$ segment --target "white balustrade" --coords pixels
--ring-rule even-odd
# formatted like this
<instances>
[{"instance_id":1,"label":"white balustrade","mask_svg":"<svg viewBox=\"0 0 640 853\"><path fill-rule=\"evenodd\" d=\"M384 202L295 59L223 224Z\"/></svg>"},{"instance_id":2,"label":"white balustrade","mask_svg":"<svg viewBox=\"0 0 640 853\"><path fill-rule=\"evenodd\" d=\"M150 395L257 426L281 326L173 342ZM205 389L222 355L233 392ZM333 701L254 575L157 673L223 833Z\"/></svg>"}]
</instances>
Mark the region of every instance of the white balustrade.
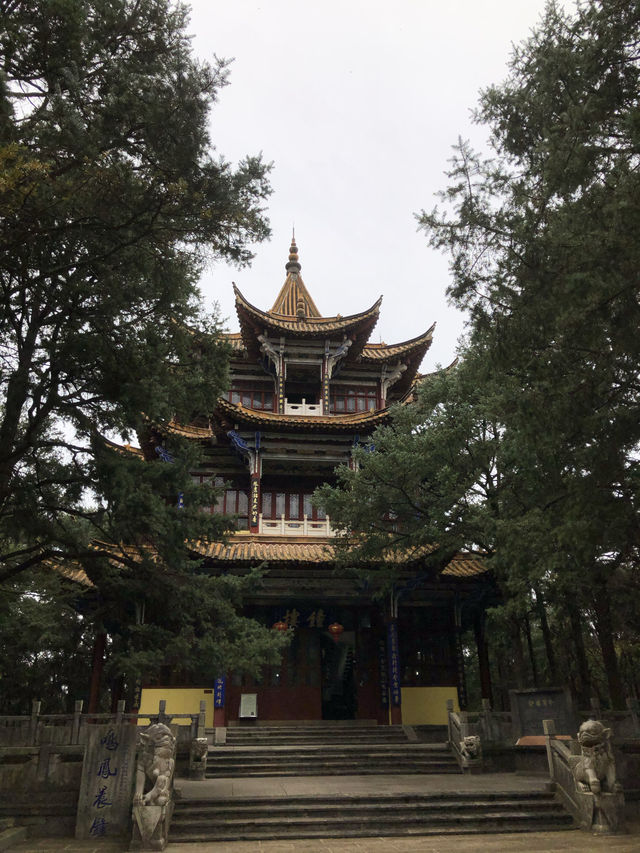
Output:
<instances>
[{"instance_id":1,"label":"white balustrade","mask_svg":"<svg viewBox=\"0 0 640 853\"><path fill-rule=\"evenodd\" d=\"M282 515L276 519L264 519L262 513L259 516L259 533L286 536L307 536L330 537L334 536L335 534L330 525L330 520L328 516L322 520L314 520L310 519L305 514L301 520L287 519Z\"/></svg>"},{"instance_id":2,"label":"white balustrade","mask_svg":"<svg viewBox=\"0 0 640 853\"><path fill-rule=\"evenodd\" d=\"M305 398L303 398L302 403L289 403L288 399L285 399L284 414L290 415L319 416L323 414L321 403L315 404L307 404Z\"/></svg>"}]
</instances>

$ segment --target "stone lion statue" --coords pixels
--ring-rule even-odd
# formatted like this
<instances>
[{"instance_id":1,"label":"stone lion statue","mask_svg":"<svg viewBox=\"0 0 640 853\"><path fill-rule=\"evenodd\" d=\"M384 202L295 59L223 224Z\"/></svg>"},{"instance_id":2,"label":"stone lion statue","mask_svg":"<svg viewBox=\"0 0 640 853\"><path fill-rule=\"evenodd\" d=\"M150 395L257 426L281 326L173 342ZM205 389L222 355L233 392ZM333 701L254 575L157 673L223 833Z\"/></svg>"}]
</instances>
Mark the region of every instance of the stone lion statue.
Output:
<instances>
[{"instance_id":1,"label":"stone lion statue","mask_svg":"<svg viewBox=\"0 0 640 853\"><path fill-rule=\"evenodd\" d=\"M460 744L460 752L462 757L466 759L476 759L481 757L481 740L479 736L475 735L470 735L464 737Z\"/></svg>"},{"instance_id":2,"label":"stone lion statue","mask_svg":"<svg viewBox=\"0 0 640 853\"><path fill-rule=\"evenodd\" d=\"M136 784L133 805L155 805L162 806L167 804L171 797L171 785L175 764L175 750L176 740L170 729L166 725L159 723L150 726L145 730L138 733L138 757L136 771ZM147 780L152 784L151 788L145 795L144 788Z\"/></svg>"},{"instance_id":3,"label":"stone lion statue","mask_svg":"<svg viewBox=\"0 0 640 853\"><path fill-rule=\"evenodd\" d=\"M208 750L208 743L207 738L195 738L191 741L190 754L190 760L194 762L202 761L207 754Z\"/></svg>"},{"instance_id":4,"label":"stone lion statue","mask_svg":"<svg viewBox=\"0 0 640 853\"><path fill-rule=\"evenodd\" d=\"M598 794L602 792L615 793L622 791L622 787L616 778L615 764L610 742L611 729L605 727L599 720L587 720L580 727L577 736L581 749L581 756L571 756L572 770L578 791Z\"/></svg>"}]
</instances>

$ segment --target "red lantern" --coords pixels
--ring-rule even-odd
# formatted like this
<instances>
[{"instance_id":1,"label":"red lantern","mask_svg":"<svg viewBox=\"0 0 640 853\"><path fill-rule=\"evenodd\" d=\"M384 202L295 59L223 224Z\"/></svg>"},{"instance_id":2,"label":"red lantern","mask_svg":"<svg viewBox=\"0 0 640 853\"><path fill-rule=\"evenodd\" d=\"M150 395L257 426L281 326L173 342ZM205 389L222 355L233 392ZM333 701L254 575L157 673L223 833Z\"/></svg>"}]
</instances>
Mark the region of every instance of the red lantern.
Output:
<instances>
[{"instance_id":1,"label":"red lantern","mask_svg":"<svg viewBox=\"0 0 640 853\"><path fill-rule=\"evenodd\" d=\"M285 632L289 629L287 625L284 621L280 620L273 624L272 629L273 629L280 632Z\"/></svg>"},{"instance_id":2,"label":"red lantern","mask_svg":"<svg viewBox=\"0 0 640 853\"><path fill-rule=\"evenodd\" d=\"M339 622L334 622L328 626L328 630L333 640L337 643L340 636L344 632L344 628Z\"/></svg>"}]
</instances>

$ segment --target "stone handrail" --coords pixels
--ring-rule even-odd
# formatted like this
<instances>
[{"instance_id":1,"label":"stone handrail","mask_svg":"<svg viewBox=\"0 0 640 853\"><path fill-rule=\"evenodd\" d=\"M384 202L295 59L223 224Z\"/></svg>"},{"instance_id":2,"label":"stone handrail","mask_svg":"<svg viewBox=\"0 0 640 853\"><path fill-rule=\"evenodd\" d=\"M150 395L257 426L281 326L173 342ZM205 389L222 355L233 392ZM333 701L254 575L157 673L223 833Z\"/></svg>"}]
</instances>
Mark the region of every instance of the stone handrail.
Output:
<instances>
[{"instance_id":1,"label":"stone handrail","mask_svg":"<svg viewBox=\"0 0 640 853\"><path fill-rule=\"evenodd\" d=\"M455 712L453 706L453 700L447 700L448 740L449 745L458 764L464 772L482 768L482 758L481 741L477 724L471 721L467 712Z\"/></svg>"},{"instance_id":2,"label":"stone handrail","mask_svg":"<svg viewBox=\"0 0 640 853\"><path fill-rule=\"evenodd\" d=\"M124 712L125 705L124 701L119 701L117 713L83 713L83 700L76 701L73 714L41 714L41 701L33 700L31 715L0 715L0 746L34 746L50 744L63 745L85 744L88 728L94 725L109 723L119 724L125 722L133 724L162 722L167 724L179 720L189 720L190 726L180 726L185 732L180 731L180 742L187 736L191 740L202 735L199 731L200 714L166 714L166 700L161 700L157 714L132 714Z\"/></svg>"},{"instance_id":3,"label":"stone handrail","mask_svg":"<svg viewBox=\"0 0 640 853\"><path fill-rule=\"evenodd\" d=\"M567 742L556 738L554 720L544 720L543 724L550 778L558 797L583 830L601 834L613 834L621 830L624 796L618 782L608 784L605 791L606 778L615 773L612 753L603 751L594 758L590 752L594 748L582 746L582 755L577 755L574 750L567 746Z\"/></svg>"}]
</instances>

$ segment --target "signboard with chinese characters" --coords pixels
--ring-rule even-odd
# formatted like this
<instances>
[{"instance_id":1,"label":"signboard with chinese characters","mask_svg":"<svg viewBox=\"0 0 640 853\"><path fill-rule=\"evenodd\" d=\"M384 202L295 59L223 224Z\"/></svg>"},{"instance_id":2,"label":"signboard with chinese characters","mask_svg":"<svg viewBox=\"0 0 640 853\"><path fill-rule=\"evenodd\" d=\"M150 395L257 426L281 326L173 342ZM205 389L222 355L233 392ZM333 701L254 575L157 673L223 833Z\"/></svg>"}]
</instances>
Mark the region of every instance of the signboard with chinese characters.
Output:
<instances>
[{"instance_id":1,"label":"signboard with chinese characters","mask_svg":"<svg viewBox=\"0 0 640 853\"><path fill-rule=\"evenodd\" d=\"M401 706L401 701L400 667L399 652L399 647L397 627L397 622L394 620L387 625L387 646L389 677L389 688L392 706Z\"/></svg>"},{"instance_id":2,"label":"signboard with chinese characters","mask_svg":"<svg viewBox=\"0 0 640 853\"><path fill-rule=\"evenodd\" d=\"M284 411L285 391L284 372L281 364L281 368L278 374L277 384L278 406L278 412L283 415Z\"/></svg>"},{"instance_id":3,"label":"signboard with chinese characters","mask_svg":"<svg viewBox=\"0 0 640 853\"><path fill-rule=\"evenodd\" d=\"M129 724L95 725L88 727L88 733L76 819L76 839L93 839L121 837L129 834L134 780L137 726Z\"/></svg>"},{"instance_id":4,"label":"signboard with chinese characters","mask_svg":"<svg viewBox=\"0 0 640 853\"><path fill-rule=\"evenodd\" d=\"M214 684L214 708L224 708L225 704L225 696L226 680L223 676L215 679Z\"/></svg>"},{"instance_id":5,"label":"signboard with chinese characters","mask_svg":"<svg viewBox=\"0 0 640 853\"><path fill-rule=\"evenodd\" d=\"M283 621L288 628L296 629L301 627L326 629L328 625L335 621L339 621L336 614L321 607L313 606L303 606L297 607L293 606L288 608L283 607L273 608L270 615L269 624L279 621Z\"/></svg>"},{"instance_id":6,"label":"signboard with chinese characters","mask_svg":"<svg viewBox=\"0 0 640 853\"><path fill-rule=\"evenodd\" d=\"M555 721L557 734L574 735L577 730L569 688L553 688L537 689L527 689L509 690L513 725L513 735L516 740L524 736L544 734L542 723L543 719L551 719Z\"/></svg>"},{"instance_id":7,"label":"signboard with chinese characters","mask_svg":"<svg viewBox=\"0 0 640 853\"><path fill-rule=\"evenodd\" d=\"M323 414L328 415L330 412L330 386L328 373L326 372L326 368L323 368Z\"/></svg>"},{"instance_id":8,"label":"signboard with chinese characters","mask_svg":"<svg viewBox=\"0 0 640 853\"><path fill-rule=\"evenodd\" d=\"M250 518L249 523L251 528L257 528L259 525L260 499L260 481L258 475L254 474L251 476L250 495Z\"/></svg>"}]
</instances>

